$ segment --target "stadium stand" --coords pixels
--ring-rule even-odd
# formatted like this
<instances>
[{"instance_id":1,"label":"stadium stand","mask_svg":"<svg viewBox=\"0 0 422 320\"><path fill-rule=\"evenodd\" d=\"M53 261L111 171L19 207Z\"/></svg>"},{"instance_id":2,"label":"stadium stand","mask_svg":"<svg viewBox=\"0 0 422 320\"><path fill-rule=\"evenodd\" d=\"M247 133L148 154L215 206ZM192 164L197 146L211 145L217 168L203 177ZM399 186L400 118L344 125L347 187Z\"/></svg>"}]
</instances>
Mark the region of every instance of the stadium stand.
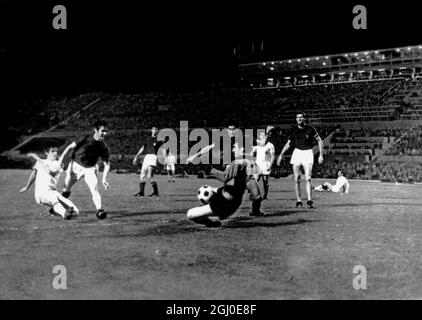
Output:
<instances>
[{"instance_id":1,"label":"stadium stand","mask_svg":"<svg viewBox=\"0 0 422 320\"><path fill-rule=\"evenodd\" d=\"M314 125L324 140L324 153L327 163L317 168L317 176L329 178L335 176L339 163L350 179L380 179L386 181L410 180L420 181L420 166L408 167L409 163L422 163L418 157L422 156L422 83L421 68L409 66L409 61L416 62L421 58L418 50L409 58L409 50L397 61L396 50L385 50L386 54L391 54L392 69L374 69L371 65L356 64L351 55L340 64L333 56L328 59L331 70L331 76L322 75L320 69L316 69L313 76L302 61L293 67L278 67L287 72L305 68L309 76L281 77L270 85L266 82L251 86L231 88L213 88L191 91L163 91L113 94L96 92L76 96L37 101L14 109L10 115L9 131L20 138L19 142L23 142L13 156L30 151L41 151L44 144L53 142L64 146L80 134L90 132L92 123L99 118L108 120L110 131L108 143L113 153L112 161L115 168L132 171L136 170L132 164L133 157L152 124L162 128L179 128L180 120L188 121L190 130L197 127L210 129L223 127L234 120L240 128L258 129L271 125L279 128L274 144L278 155L286 141L297 111L305 111L310 124ZM204 170L203 166L183 165L178 168L178 173L197 174ZM283 164L272 171L275 177L284 177L292 173L289 164ZM267 80L271 69L261 65L246 66L251 72L258 68L262 79ZM4 157L0 161L3 167L11 165ZM372 63L383 63L371 53ZM316 58L315 63L321 68L320 61ZM343 65L347 72L340 72ZM406 165L399 165L400 161L404 161Z\"/></svg>"}]
</instances>

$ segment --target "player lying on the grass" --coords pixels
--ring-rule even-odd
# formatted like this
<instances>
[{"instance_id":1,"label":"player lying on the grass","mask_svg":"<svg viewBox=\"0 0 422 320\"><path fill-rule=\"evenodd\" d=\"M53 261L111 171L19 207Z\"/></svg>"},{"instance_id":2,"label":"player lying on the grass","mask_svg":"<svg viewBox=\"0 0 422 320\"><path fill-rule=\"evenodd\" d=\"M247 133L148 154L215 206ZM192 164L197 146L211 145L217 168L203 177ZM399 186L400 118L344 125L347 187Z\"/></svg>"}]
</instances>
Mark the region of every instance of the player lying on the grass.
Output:
<instances>
[{"instance_id":1,"label":"player lying on the grass","mask_svg":"<svg viewBox=\"0 0 422 320\"><path fill-rule=\"evenodd\" d=\"M36 161L33 170L25 187L20 190L19 193L26 192L35 180L35 199L38 204L50 207L50 214L57 214L68 220L74 215L78 215L79 213L78 209L72 202L61 195L57 190L57 184L62 168L63 154L58 161L57 147L51 147L46 151L47 159L42 159L37 155L31 152L27 155Z\"/></svg>"},{"instance_id":2,"label":"player lying on the grass","mask_svg":"<svg viewBox=\"0 0 422 320\"><path fill-rule=\"evenodd\" d=\"M344 176L342 172L343 171L338 171L338 177L335 185L331 185L330 183L326 182L323 184L315 187L314 190L317 191L326 191L330 192L339 193L337 192L349 193L349 188L350 186L348 180Z\"/></svg>"},{"instance_id":3,"label":"player lying on the grass","mask_svg":"<svg viewBox=\"0 0 422 320\"><path fill-rule=\"evenodd\" d=\"M102 219L106 218L106 213L102 208L102 200L98 188L98 180L97 176L98 168L97 164L100 159L104 162L104 169L102 179L102 183L106 191L109 185L107 181L107 176L110 169L110 152L108 147L104 140L108 132L106 121L97 120L93 125L94 129L94 134L80 136L67 147L63 153L63 156L71 150L73 150L71 154L71 160L66 171L66 177L62 195L66 198L70 197L72 186L83 177L91 193L92 199L97 211L96 215L98 219Z\"/></svg>"},{"instance_id":4,"label":"player lying on the grass","mask_svg":"<svg viewBox=\"0 0 422 320\"><path fill-rule=\"evenodd\" d=\"M249 160L240 158L243 154L243 148L240 148L236 142L233 147L233 152L236 159L228 166L224 172L214 169L210 170L209 175L223 182L223 186L219 188L206 187L206 192L202 192L205 187L201 187L198 196L203 204L205 205L189 209L186 216L191 220L197 223L206 225L208 227L217 227L221 225L220 220L223 220L234 214L241 204L243 199L243 194L247 189L252 195L252 210L251 215L256 216L262 216L260 209L262 200L258 183L254 178L255 168L254 170L255 163ZM218 217L219 220L211 220L210 217Z\"/></svg>"}]
</instances>

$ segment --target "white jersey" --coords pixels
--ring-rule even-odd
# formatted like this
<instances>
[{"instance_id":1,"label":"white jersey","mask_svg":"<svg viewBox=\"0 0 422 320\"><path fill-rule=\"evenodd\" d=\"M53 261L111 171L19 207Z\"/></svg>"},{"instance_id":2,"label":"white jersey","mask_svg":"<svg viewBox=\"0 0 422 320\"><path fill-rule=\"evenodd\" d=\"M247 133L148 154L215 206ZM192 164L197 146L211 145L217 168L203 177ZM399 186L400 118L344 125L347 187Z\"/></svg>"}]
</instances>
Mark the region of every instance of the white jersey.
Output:
<instances>
[{"instance_id":1,"label":"white jersey","mask_svg":"<svg viewBox=\"0 0 422 320\"><path fill-rule=\"evenodd\" d=\"M38 160L33 169L37 170L35 182L35 193L38 194L42 193L46 191L56 190L59 177L62 170L59 161L55 160L50 160L46 159L41 161L49 168L50 172L46 172Z\"/></svg>"},{"instance_id":2,"label":"white jersey","mask_svg":"<svg viewBox=\"0 0 422 320\"><path fill-rule=\"evenodd\" d=\"M340 191L342 187L347 186L349 184L347 178L343 177L345 176L341 176L337 178L336 183L333 188L334 193L335 192L339 192Z\"/></svg>"},{"instance_id":3,"label":"white jersey","mask_svg":"<svg viewBox=\"0 0 422 320\"><path fill-rule=\"evenodd\" d=\"M269 142L268 142L263 146L258 145L254 147L254 151L256 152L256 163L259 168L260 169L262 174L269 174L271 169L270 167L271 163L271 159L275 152L275 149L273 144Z\"/></svg>"},{"instance_id":4,"label":"white jersey","mask_svg":"<svg viewBox=\"0 0 422 320\"><path fill-rule=\"evenodd\" d=\"M171 156L166 157L165 164L171 166L175 164L176 163L176 159L174 155L169 155Z\"/></svg>"}]
</instances>

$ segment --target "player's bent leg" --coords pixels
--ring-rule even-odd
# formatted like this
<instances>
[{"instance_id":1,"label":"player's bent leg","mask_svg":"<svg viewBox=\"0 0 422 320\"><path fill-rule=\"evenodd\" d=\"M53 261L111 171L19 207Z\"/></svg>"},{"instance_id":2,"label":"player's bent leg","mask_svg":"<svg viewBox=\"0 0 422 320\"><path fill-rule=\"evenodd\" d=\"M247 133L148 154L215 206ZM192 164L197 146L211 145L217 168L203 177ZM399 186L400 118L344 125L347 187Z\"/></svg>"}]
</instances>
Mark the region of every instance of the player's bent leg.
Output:
<instances>
[{"instance_id":1,"label":"player's bent leg","mask_svg":"<svg viewBox=\"0 0 422 320\"><path fill-rule=\"evenodd\" d=\"M334 187L334 186L327 182L326 181L323 185L323 189L327 191L333 191Z\"/></svg>"},{"instance_id":2,"label":"player's bent leg","mask_svg":"<svg viewBox=\"0 0 422 320\"><path fill-rule=\"evenodd\" d=\"M247 183L247 189L251 195L252 197L252 209L250 213L251 216L262 216L263 214L260 210L262 200L261 193L258 182L256 180L252 180Z\"/></svg>"},{"instance_id":3,"label":"player's bent leg","mask_svg":"<svg viewBox=\"0 0 422 320\"><path fill-rule=\"evenodd\" d=\"M135 194L134 195L134 196L138 196L142 197L146 194L144 193L146 182L144 179L146 174L146 170L143 168L141 171L139 185L139 192Z\"/></svg>"},{"instance_id":4,"label":"player's bent leg","mask_svg":"<svg viewBox=\"0 0 422 320\"><path fill-rule=\"evenodd\" d=\"M146 184L145 180L141 180L139 183L139 192L135 194L134 195L134 196L138 196L143 197L145 194L145 184Z\"/></svg>"},{"instance_id":5,"label":"player's bent leg","mask_svg":"<svg viewBox=\"0 0 422 320\"><path fill-rule=\"evenodd\" d=\"M205 205L203 206L195 207L188 210L187 215L187 217L191 220L203 217L207 217L213 215L213 212L210 205Z\"/></svg>"},{"instance_id":6,"label":"player's bent leg","mask_svg":"<svg viewBox=\"0 0 422 320\"><path fill-rule=\"evenodd\" d=\"M66 198L69 198L71 193L71 190L73 186L78 180L75 174L74 172L73 174L72 167L71 169L72 164L69 164L69 167L66 173L63 190L62 191L62 196Z\"/></svg>"},{"instance_id":7,"label":"player's bent leg","mask_svg":"<svg viewBox=\"0 0 422 320\"><path fill-rule=\"evenodd\" d=\"M59 202L67 209L71 211L72 216L76 216L79 215L79 210L74 203L70 200L64 197L60 194L58 193L57 197Z\"/></svg>"},{"instance_id":8,"label":"player's bent leg","mask_svg":"<svg viewBox=\"0 0 422 320\"><path fill-rule=\"evenodd\" d=\"M64 208L64 206L59 202L58 202L54 204L53 205L52 207L55 213L58 214L64 218L66 213L66 208Z\"/></svg>"},{"instance_id":9,"label":"player's bent leg","mask_svg":"<svg viewBox=\"0 0 422 320\"><path fill-rule=\"evenodd\" d=\"M70 220L72 216L72 212L71 208L66 208L59 202L58 202L54 204L53 207L54 212L58 214L64 218L62 219L69 220Z\"/></svg>"},{"instance_id":10,"label":"player's bent leg","mask_svg":"<svg viewBox=\"0 0 422 320\"><path fill-rule=\"evenodd\" d=\"M297 199L296 206L296 207L301 208L303 205L301 200L300 183L300 165L295 164L293 165L293 169L295 184L295 191Z\"/></svg>"},{"instance_id":11,"label":"player's bent leg","mask_svg":"<svg viewBox=\"0 0 422 320\"><path fill-rule=\"evenodd\" d=\"M306 188L308 199L307 204L309 209L315 209L312 199L312 189L311 176L313 164L309 164L305 166L304 167L306 184Z\"/></svg>"},{"instance_id":12,"label":"player's bent leg","mask_svg":"<svg viewBox=\"0 0 422 320\"><path fill-rule=\"evenodd\" d=\"M187 217L192 221L198 224L200 224L204 225L208 227L217 227L221 226L221 222L217 220L211 220L209 217L213 215L213 212L209 204L204 206L202 206L189 209L187 213Z\"/></svg>"},{"instance_id":13,"label":"player's bent leg","mask_svg":"<svg viewBox=\"0 0 422 320\"><path fill-rule=\"evenodd\" d=\"M100 194L98 188L98 179L96 175L94 170L89 170L85 175L85 181L90 191L92 198L94 204L97 210L98 211L102 209L101 195Z\"/></svg>"},{"instance_id":14,"label":"player's bent leg","mask_svg":"<svg viewBox=\"0 0 422 320\"><path fill-rule=\"evenodd\" d=\"M151 166L149 166L148 169L148 178L150 179L152 190L153 188L153 192L149 195L150 197L155 196L159 196L158 185L154 178L154 173L155 167Z\"/></svg>"},{"instance_id":15,"label":"player's bent leg","mask_svg":"<svg viewBox=\"0 0 422 320\"><path fill-rule=\"evenodd\" d=\"M141 169L139 185L139 192L135 194L134 195L134 196L138 196L142 197L146 194L144 192L145 188L145 184L146 184L145 178L147 171L147 167L143 165Z\"/></svg>"},{"instance_id":16,"label":"player's bent leg","mask_svg":"<svg viewBox=\"0 0 422 320\"><path fill-rule=\"evenodd\" d=\"M324 187L324 185L319 185L315 187L314 190L315 191L321 192L325 190Z\"/></svg>"},{"instance_id":17,"label":"player's bent leg","mask_svg":"<svg viewBox=\"0 0 422 320\"><path fill-rule=\"evenodd\" d=\"M264 194L263 195L263 200L267 200L268 199L269 185L269 175L262 175L263 183Z\"/></svg>"}]
</instances>

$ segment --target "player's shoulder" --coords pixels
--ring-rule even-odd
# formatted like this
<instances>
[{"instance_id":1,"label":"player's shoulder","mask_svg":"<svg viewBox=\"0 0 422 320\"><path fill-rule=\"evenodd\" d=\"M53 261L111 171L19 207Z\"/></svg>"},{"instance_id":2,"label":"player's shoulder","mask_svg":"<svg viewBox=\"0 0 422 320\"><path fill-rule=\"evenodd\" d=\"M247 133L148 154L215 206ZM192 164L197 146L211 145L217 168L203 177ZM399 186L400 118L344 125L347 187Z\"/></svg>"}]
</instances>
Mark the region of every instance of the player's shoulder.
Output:
<instances>
[{"instance_id":1,"label":"player's shoulder","mask_svg":"<svg viewBox=\"0 0 422 320\"><path fill-rule=\"evenodd\" d=\"M317 131L315 127L314 126L310 124L306 124L305 127L310 130L312 130L316 132Z\"/></svg>"},{"instance_id":2,"label":"player's shoulder","mask_svg":"<svg viewBox=\"0 0 422 320\"><path fill-rule=\"evenodd\" d=\"M93 139L93 136L89 134L85 134L87 133L83 134L82 134L76 137L75 142L78 143L84 142L90 140L90 138Z\"/></svg>"},{"instance_id":3,"label":"player's shoulder","mask_svg":"<svg viewBox=\"0 0 422 320\"><path fill-rule=\"evenodd\" d=\"M153 143L154 139L154 137L150 136L146 136L145 138L144 136L143 142L144 140L144 144Z\"/></svg>"},{"instance_id":4,"label":"player's shoulder","mask_svg":"<svg viewBox=\"0 0 422 320\"><path fill-rule=\"evenodd\" d=\"M109 147L106 141L103 140L101 141L104 148L109 149Z\"/></svg>"}]
</instances>

